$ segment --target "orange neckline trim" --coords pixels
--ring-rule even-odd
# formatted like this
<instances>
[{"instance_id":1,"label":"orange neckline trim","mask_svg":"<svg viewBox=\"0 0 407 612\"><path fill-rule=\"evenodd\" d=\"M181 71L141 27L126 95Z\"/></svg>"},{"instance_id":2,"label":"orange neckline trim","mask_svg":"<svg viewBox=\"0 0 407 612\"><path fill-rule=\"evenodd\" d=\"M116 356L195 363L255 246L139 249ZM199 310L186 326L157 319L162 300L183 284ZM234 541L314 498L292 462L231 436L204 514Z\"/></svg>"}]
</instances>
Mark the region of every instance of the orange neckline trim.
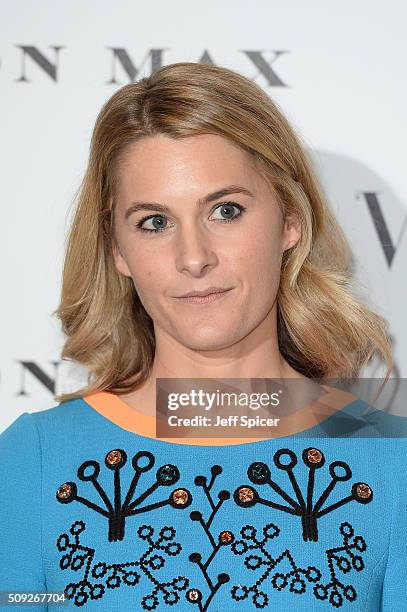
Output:
<instances>
[{"instance_id":1,"label":"orange neckline trim","mask_svg":"<svg viewBox=\"0 0 407 612\"><path fill-rule=\"evenodd\" d=\"M256 438L213 438L195 438L191 437L185 438L156 438L156 417L152 415L147 415L128 404L117 395L107 391L101 391L89 395L83 396L83 400L105 418L123 429L149 438L181 444L200 445L231 445L242 444L270 439L270 437ZM351 394L332 387L324 386L328 391L318 403L325 407L329 407L331 411L327 418L336 411L357 398ZM293 433L302 433L299 431Z\"/></svg>"},{"instance_id":2,"label":"orange neckline trim","mask_svg":"<svg viewBox=\"0 0 407 612\"><path fill-rule=\"evenodd\" d=\"M147 415L124 402L118 395L105 391L95 393L82 397L87 403L104 417L125 430L158 440L181 444L204 445L213 445L242 444L241 438L201 438L192 438L194 437L182 438L178 437L172 438L157 438L156 433L156 417L152 415ZM269 439L267 436L266 438L244 438L244 443L246 443Z\"/></svg>"}]
</instances>

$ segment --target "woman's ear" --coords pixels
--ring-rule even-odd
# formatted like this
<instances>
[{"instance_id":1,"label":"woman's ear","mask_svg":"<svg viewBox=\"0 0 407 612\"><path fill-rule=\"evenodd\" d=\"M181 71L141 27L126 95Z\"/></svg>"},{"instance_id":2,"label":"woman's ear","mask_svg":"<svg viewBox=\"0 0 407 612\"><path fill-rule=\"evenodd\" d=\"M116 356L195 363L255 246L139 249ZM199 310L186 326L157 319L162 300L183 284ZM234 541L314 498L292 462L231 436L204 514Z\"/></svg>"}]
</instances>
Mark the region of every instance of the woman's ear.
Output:
<instances>
[{"instance_id":1,"label":"woman's ear","mask_svg":"<svg viewBox=\"0 0 407 612\"><path fill-rule=\"evenodd\" d=\"M283 251L293 247L297 244L301 237L301 224L297 215L293 214L287 216L284 222L283 239Z\"/></svg>"},{"instance_id":2,"label":"woman's ear","mask_svg":"<svg viewBox=\"0 0 407 612\"><path fill-rule=\"evenodd\" d=\"M114 206L113 197L111 196L109 200L108 208L110 212L110 226L111 242L112 252L114 260L115 266L119 273L123 274L124 276L131 277L131 274L121 250L118 243L114 221L115 208Z\"/></svg>"},{"instance_id":3,"label":"woman's ear","mask_svg":"<svg viewBox=\"0 0 407 612\"><path fill-rule=\"evenodd\" d=\"M117 270L122 274L127 277L131 277L131 273L128 267L125 259L121 252L118 244L114 238L112 244L112 249L114 261Z\"/></svg>"}]
</instances>

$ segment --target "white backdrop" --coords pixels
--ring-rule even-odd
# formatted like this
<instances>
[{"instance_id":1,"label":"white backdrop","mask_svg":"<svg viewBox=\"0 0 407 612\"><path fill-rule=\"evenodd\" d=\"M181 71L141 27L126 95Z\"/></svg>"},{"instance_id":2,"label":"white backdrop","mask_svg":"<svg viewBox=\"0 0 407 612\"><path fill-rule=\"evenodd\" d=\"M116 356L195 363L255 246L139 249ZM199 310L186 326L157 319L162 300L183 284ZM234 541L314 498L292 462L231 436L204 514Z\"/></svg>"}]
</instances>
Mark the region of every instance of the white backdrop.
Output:
<instances>
[{"instance_id":1,"label":"white backdrop","mask_svg":"<svg viewBox=\"0 0 407 612\"><path fill-rule=\"evenodd\" d=\"M255 0L217 0L203 5L185 0L142 2L126 0L41 0L37 2L2 0L0 4L0 102L2 239L0 243L2 272L0 388L1 396L0 431L22 412L42 409L55 405L53 394L74 388L84 380L84 374L59 361L63 339L57 321L49 315L58 306L64 242L72 201L84 171L91 131L101 105L118 87L147 75L158 66L178 61L205 61L235 69L259 83L278 103L311 150L325 188L355 252L358 276L370 292L372 303L391 323L398 377L407 377L406 268L407 258L407 183L405 164L407 90L405 75L407 9L405 3L397 0L330 3L320 0ZM407 415L407 401L399 394L390 411ZM374 363L365 375L376 373Z\"/></svg>"}]
</instances>

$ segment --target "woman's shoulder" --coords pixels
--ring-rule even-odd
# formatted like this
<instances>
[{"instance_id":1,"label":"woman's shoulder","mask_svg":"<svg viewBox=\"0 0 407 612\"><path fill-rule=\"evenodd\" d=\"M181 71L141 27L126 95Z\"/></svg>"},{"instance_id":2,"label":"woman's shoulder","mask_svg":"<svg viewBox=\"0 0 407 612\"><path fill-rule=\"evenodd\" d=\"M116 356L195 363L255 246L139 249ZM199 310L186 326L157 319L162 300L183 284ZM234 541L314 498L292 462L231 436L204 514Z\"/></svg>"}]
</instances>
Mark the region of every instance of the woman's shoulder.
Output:
<instances>
[{"instance_id":1,"label":"woman's shoulder","mask_svg":"<svg viewBox=\"0 0 407 612\"><path fill-rule=\"evenodd\" d=\"M335 412L321 426L330 437L400 438L407 442L407 415L396 414L379 407L352 393L324 385L327 394L322 401L327 404L334 405L339 409Z\"/></svg>"},{"instance_id":2,"label":"woman's shoulder","mask_svg":"<svg viewBox=\"0 0 407 612\"><path fill-rule=\"evenodd\" d=\"M28 413L32 418L33 422L40 426L48 424L59 423L63 422L67 426L70 422L74 423L82 416L84 400L81 398L78 398L56 403L46 408Z\"/></svg>"},{"instance_id":3,"label":"woman's shoulder","mask_svg":"<svg viewBox=\"0 0 407 612\"><path fill-rule=\"evenodd\" d=\"M14 446L21 447L23 444L26 449L29 445L33 446L40 443L41 433L44 430L48 431L54 428L60 431L62 427L66 431L77 426L82 413L81 408L84 401L80 398L60 403L56 403L46 408L31 412L25 411L18 415L0 434L0 449L4 449L8 446Z\"/></svg>"}]
</instances>

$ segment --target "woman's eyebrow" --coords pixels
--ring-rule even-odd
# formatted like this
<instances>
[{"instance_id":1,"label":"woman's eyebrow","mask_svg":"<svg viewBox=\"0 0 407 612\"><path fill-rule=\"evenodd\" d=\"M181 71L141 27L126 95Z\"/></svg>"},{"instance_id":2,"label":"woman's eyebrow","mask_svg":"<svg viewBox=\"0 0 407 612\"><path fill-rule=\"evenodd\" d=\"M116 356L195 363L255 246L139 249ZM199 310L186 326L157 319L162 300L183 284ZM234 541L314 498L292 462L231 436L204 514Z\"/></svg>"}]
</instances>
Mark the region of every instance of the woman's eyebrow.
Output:
<instances>
[{"instance_id":1,"label":"woman's eyebrow","mask_svg":"<svg viewBox=\"0 0 407 612\"><path fill-rule=\"evenodd\" d=\"M251 191L244 187L239 185L230 185L213 192L198 200L197 203L198 208L202 208L209 203L217 200L225 196L238 193L241 193L254 198L254 195ZM130 204L126 210L124 216L125 220L133 213L142 210L165 212L171 212L171 210L168 206L154 202L135 201Z\"/></svg>"}]
</instances>

